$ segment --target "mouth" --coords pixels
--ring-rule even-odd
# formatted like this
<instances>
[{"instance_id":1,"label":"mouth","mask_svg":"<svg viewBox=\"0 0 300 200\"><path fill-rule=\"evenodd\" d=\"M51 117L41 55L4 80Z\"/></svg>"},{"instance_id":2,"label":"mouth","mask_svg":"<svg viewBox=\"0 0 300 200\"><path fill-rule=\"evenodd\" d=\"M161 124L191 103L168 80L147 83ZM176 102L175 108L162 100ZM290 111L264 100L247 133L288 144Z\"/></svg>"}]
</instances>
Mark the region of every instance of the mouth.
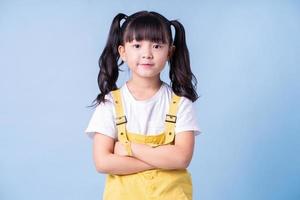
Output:
<instances>
[{"instance_id":1,"label":"mouth","mask_svg":"<svg viewBox=\"0 0 300 200\"><path fill-rule=\"evenodd\" d=\"M152 63L140 63L139 65L145 68L149 68L154 66L154 64Z\"/></svg>"}]
</instances>

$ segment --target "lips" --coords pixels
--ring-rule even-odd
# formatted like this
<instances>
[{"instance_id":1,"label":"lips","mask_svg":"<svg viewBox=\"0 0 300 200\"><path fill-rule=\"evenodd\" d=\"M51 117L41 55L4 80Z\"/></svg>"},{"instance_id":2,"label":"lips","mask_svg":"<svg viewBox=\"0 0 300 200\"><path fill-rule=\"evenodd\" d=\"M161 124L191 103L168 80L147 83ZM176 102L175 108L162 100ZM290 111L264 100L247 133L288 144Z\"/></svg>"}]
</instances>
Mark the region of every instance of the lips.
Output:
<instances>
[{"instance_id":1,"label":"lips","mask_svg":"<svg viewBox=\"0 0 300 200\"><path fill-rule=\"evenodd\" d=\"M152 63L141 63L138 65L145 67L151 67L155 65Z\"/></svg>"}]
</instances>

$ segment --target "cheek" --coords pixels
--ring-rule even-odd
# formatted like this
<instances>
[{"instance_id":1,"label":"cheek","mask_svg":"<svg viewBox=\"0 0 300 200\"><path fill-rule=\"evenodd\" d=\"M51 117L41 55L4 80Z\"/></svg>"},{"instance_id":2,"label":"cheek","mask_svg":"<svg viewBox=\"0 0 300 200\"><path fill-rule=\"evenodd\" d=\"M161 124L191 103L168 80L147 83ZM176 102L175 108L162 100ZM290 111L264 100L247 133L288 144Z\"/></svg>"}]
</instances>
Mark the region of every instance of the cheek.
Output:
<instances>
[{"instance_id":1,"label":"cheek","mask_svg":"<svg viewBox=\"0 0 300 200\"><path fill-rule=\"evenodd\" d=\"M128 52L126 58L127 56L127 60L135 60L137 56L136 54L132 52Z\"/></svg>"},{"instance_id":2,"label":"cheek","mask_svg":"<svg viewBox=\"0 0 300 200\"><path fill-rule=\"evenodd\" d=\"M166 60L168 58L169 52L168 50L165 50L161 52L162 58L163 56Z\"/></svg>"},{"instance_id":3,"label":"cheek","mask_svg":"<svg viewBox=\"0 0 300 200\"><path fill-rule=\"evenodd\" d=\"M159 60L162 62L164 62L168 60L168 53L166 52L162 53L161 53L159 57Z\"/></svg>"}]
</instances>

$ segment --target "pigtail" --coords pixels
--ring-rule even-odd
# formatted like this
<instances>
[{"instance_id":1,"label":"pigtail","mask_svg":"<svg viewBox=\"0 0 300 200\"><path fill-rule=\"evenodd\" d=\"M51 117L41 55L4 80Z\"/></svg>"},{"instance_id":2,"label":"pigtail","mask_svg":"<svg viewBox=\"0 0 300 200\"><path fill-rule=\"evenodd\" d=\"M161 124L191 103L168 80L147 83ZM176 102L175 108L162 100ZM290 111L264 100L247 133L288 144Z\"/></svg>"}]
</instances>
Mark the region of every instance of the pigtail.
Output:
<instances>
[{"instance_id":1,"label":"pigtail","mask_svg":"<svg viewBox=\"0 0 300 200\"><path fill-rule=\"evenodd\" d=\"M100 70L97 78L98 84L100 90L100 94L97 97L93 102L97 101L96 105L102 103L100 102L105 102L105 95L109 93L111 91L117 89L117 85L116 84L119 74L119 66L123 64L123 60L119 65L118 62L119 58L118 47L121 43L122 37L122 31L120 25L121 20L127 17L125 14L119 13L120 14L116 15L112 22L110 29L109 34L106 45L100 57L98 62Z\"/></svg>"},{"instance_id":2,"label":"pigtail","mask_svg":"<svg viewBox=\"0 0 300 200\"><path fill-rule=\"evenodd\" d=\"M170 68L169 77L171 81L171 86L173 90L177 95L186 97L192 101L196 101L198 98L197 91L196 93L197 80L191 70L190 63L188 48L187 48L185 36L185 31L183 26L178 20L173 20L169 22L174 26L175 30L175 37L173 43L175 47L175 51L173 52L172 56L169 61L170 63Z\"/></svg>"}]
</instances>

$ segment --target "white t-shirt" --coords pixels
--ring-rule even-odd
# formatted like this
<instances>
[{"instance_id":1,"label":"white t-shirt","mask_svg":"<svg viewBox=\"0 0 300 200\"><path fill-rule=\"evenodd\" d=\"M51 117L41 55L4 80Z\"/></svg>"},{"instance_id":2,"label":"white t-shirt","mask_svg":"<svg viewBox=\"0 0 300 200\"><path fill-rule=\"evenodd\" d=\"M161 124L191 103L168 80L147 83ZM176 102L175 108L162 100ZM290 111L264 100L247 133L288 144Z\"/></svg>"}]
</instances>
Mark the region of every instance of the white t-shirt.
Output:
<instances>
[{"instance_id":1,"label":"white t-shirt","mask_svg":"<svg viewBox=\"0 0 300 200\"><path fill-rule=\"evenodd\" d=\"M164 131L165 117L169 110L169 107L172 96L172 88L167 83L163 82L159 90L150 98L146 100L136 100L129 90L126 83L120 88L123 107L127 120L126 128L128 132L146 135L156 135L161 133ZM97 106L93 114L85 131L91 139L96 132L106 135L115 139L117 139L117 129L115 123L116 114L111 93L108 93L105 97L108 101L104 103L102 102ZM194 135L199 135L201 132L197 122L196 111L192 101L185 97L181 97L177 113L177 120L175 126L175 134L185 131L194 131Z\"/></svg>"}]
</instances>

